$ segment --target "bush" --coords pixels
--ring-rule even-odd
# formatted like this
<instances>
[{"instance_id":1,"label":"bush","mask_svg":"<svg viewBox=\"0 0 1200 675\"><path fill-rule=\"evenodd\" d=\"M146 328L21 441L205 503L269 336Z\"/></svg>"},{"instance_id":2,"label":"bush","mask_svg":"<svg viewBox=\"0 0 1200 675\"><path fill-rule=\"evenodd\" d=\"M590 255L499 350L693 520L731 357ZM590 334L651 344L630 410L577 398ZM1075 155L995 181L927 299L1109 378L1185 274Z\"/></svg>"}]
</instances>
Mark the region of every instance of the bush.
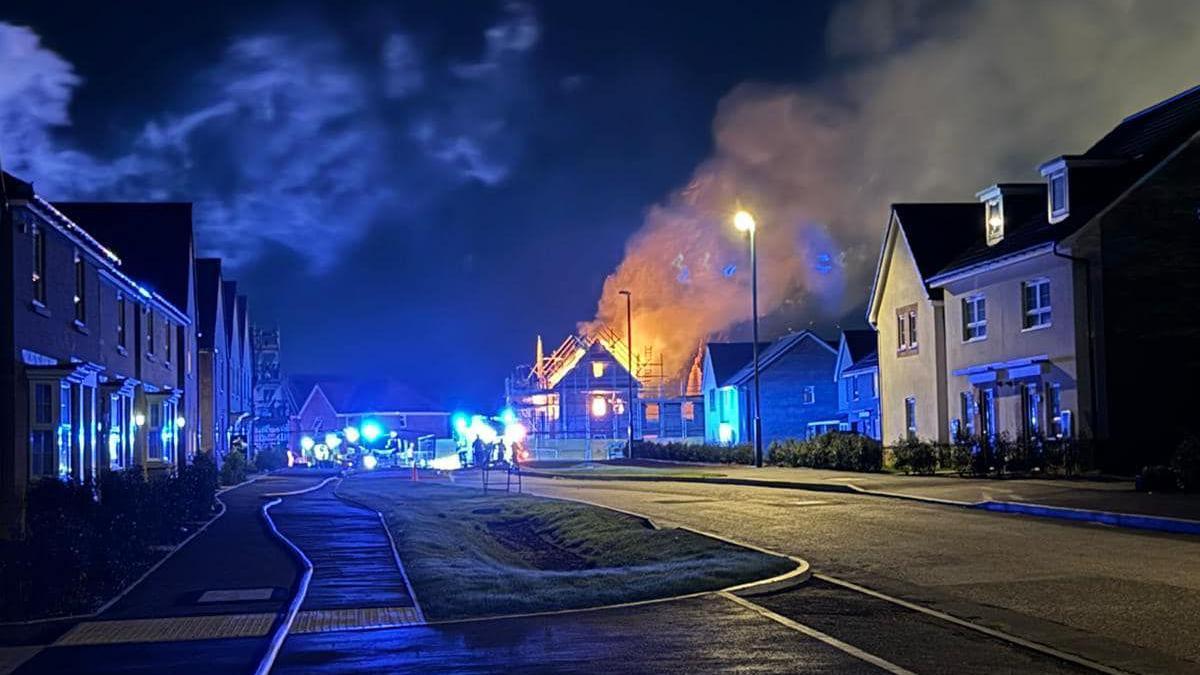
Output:
<instances>
[{"instance_id":1,"label":"bush","mask_svg":"<svg viewBox=\"0 0 1200 675\"><path fill-rule=\"evenodd\" d=\"M254 461L256 469L263 471L272 471L278 469L287 467L287 451L283 448L272 448L260 450L255 456Z\"/></svg>"},{"instance_id":2,"label":"bush","mask_svg":"<svg viewBox=\"0 0 1200 675\"><path fill-rule=\"evenodd\" d=\"M248 466L245 457L240 451L234 450L226 455L220 471L220 479L222 484L227 486L234 485L246 481Z\"/></svg>"},{"instance_id":3,"label":"bush","mask_svg":"<svg viewBox=\"0 0 1200 675\"><path fill-rule=\"evenodd\" d=\"M1200 437L1192 436L1183 440L1176 449L1173 455L1171 465L1179 486L1183 491L1194 492L1200 491Z\"/></svg>"},{"instance_id":4,"label":"bush","mask_svg":"<svg viewBox=\"0 0 1200 675\"><path fill-rule=\"evenodd\" d=\"M859 434L840 432L831 432L805 440L789 439L772 443L767 463L778 466L834 469L857 471L879 471L882 467L883 450L881 444L870 438Z\"/></svg>"},{"instance_id":5,"label":"bush","mask_svg":"<svg viewBox=\"0 0 1200 675\"><path fill-rule=\"evenodd\" d=\"M893 468L908 474L914 474L929 475L934 473L938 467L939 449L934 444L917 439L900 439L891 447Z\"/></svg>"},{"instance_id":6,"label":"bush","mask_svg":"<svg viewBox=\"0 0 1200 675\"><path fill-rule=\"evenodd\" d=\"M162 553L154 547L178 543L186 534L190 523L211 516L216 483L216 469L209 458L201 456L193 465L181 467L178 474L147 480L141 468L102 472L97 483L41 479L30 486L26 501L26 529L24 539L0 543L0 598L0 621L88 612L137 578Z\"/></svg>"},{"instance_id":7,"label":"bush","mask_svg":"<svg viewBox=\"0 0 1200 675\"><path fill-rule=\"evenodd\" d=\"M748 445L727 446L700 444L670 443L659 444L643 441L633 443L633 459L651 459L688 462L734 464L749 464L753 462L753 447Z\"/></svg>"}]
</instances>

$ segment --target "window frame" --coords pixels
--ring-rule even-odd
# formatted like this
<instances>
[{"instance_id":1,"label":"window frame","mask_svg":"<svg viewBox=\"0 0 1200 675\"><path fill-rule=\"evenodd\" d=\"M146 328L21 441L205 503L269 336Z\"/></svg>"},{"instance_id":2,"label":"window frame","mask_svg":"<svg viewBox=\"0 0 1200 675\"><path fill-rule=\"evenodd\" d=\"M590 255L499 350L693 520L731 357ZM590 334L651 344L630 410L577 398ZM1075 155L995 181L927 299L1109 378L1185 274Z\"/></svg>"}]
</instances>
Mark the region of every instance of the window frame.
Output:
<instances>
[{"instance_id":1,"label":"window frame","mask_svg":"<svg viewBox=\"0 0 1200 675\"><path fill-rule=\"evenodd\" d=\"M960 305L962 336L962 342L966 343L987 340L987 320L986 297L982 292L962 297Z\"/></svg>"},{"instance_id":2,"label":"window frame","mask_svg":"<svg viewBox=\"0 0 1200 675\"><path fill-rule=\"evenodd\" d=\"M28 473L30 480L55 477L59 475L56 466L58 455L58 435L56 431L54 388L53 382L40 380L29 383L29 406ZM45 420L38 414L42 411L42 401L39 401L39 392L45 392ZM39 440L38 448L35 453L35 437Z\"/></svg>"},{"instance_id":3,"label":"window frame","mask_svg":"<svg viewBox=\"0 0 1200 675\"><path fill-rule=\"evenodd\" d=\"M918 315L918 305L916 303L897 308L897 326L898 332L897 355L902 356L919 353L919 346L917 326Z\"/></svg>"},{"instance_id":4,"label":"window frame","mask_svg":"<svg viewBox=\"0 0 1200 675\"><path fill-rule=\"evenodd\" d=\"M86 325L86 314L87 310L86 293L87 288L86 279L86 262L84 256L77 248L74 253L74 270L75 280L73 301L74 315L74 320L77 325Z\"/></svg>"},{"instance_id":5,"label":"window frame","mask_svg":"<svg viewBox=\"0 0 1200 675\"><path fill-rule=\"evenodd\" d=\"M1053 224L1060 222L1069 216L1070 207L1069 188L1069 180L1065 167L1053 171L1047 174L1047 193L1048 221ZM1062 201L1061 206L1055 206L1055 185L1056 181L1060 182Z\"/></svg>"},{"instance_id":6,"label":"window frame","mask_svg":"<svg viewBox=\"0 0 1200 675\"><path fill-rule=\"evenodd\" d=\"M118 307L116 324L117 342L117 349L123 352L127 346L127 330L126 326L127 318L127 300L123 292L117 292L117 303Z\"/></svg>"},{"instance_id":7,"label":"window frame","mask_svg":"<svg viewBox=\"0 0 1200 675\"><path fill-rule=\"evenodd\" d=\"M154 312L152 307L148 306L146 307L147 322L146 341L147 345L146 352L148 356L155 356L155 327Z\"/></svg>"},{"instance_id":8,"label":"window frame","mask_svg":"<svg viewBox=\"0 0 1200 675\"><path fill-rule=\"evenodd\" d=\"M994 245L1003 240L1005 234L1004 229L1005 222L1003 200L998 196L985 200L985 226L986 242L988 246Z\"/></svg>"},{"instance_id":9,"label":"window frame","mask_svg":"<svg viewBox=\"0 0 1200 675\"><path fill-rule=\"evenodd\" d=\"M904 399L905 440L917 440L918 427L916 411L916 396L909 396Z\"/></svg>"},{"instance_id":10,"label":"window frame","mask_svg":"<svg viewBox=\"0 0 1200 675\"><path fill-rule=\"evenodd\" d=\"M33 301L44 308L46 303L46 238L44 228L36 223L31 223L32 267L31 280L33 296Z\"/></svg>"},{"instance_id":11,"label":"window frame","mask_svg":"<svg viewBox=\"0 0 1200 675\"><path fill-rule=\"evenodd\" d=\"M812 405L816 403L816 396L815 385L805 385L802 390L802 405Z\"/></svg>"},{"instance_id":12,"label":"window frame","mask_svg":"<svg viewBox=\"0 0 1200 675\"><path fill-rule=\"evenodd\" d=\"M1037 277L1021 282L1022 332L1043 329L1052 326L1053 314L1053 303L1050 294L1050 279L1046 277ZM1030 307L1028 293L1029 289L1035 289L1034 296L1037 301L1037 307ZM1041 288L1045 288L1046 302L1042 304L1042 295Z\"/></svg>"}]
</instances>

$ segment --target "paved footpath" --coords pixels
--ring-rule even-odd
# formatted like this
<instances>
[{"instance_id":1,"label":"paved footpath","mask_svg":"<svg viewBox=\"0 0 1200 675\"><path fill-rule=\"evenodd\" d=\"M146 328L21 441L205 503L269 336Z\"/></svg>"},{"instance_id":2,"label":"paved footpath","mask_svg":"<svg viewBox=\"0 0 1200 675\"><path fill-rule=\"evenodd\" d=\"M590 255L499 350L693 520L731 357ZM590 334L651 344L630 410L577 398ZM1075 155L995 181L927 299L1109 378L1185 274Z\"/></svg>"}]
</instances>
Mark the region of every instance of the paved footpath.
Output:
<instances>
[{"instance_id":1,"label":"paved footpath","mask_svg":"<svg viewBox=\"0 0 1200 675\"><path fill-rule=\"evenodd\" d=\"M317 484L325 477L314 473L305 475L272 475L223 493L220 498L226 505L225 513L100 616L73 626L16 671L20 673L68 672L79 673L135 672L180 674L252 671L265 649L267 639L292 595L301 568L288 550L270 533L260 512L266 494L303 489Z\"/></svg>"}]
</instances>

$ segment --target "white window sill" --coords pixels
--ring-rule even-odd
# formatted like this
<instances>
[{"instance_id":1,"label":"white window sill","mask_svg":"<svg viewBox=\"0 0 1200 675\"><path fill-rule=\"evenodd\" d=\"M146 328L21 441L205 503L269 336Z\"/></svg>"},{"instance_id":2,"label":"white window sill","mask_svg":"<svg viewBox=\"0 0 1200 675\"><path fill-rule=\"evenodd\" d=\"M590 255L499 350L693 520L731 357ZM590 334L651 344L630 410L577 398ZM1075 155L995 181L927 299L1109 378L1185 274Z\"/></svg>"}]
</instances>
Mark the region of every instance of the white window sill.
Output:
<instances>
[{"instance_id":1,"label":"white window sill","mask_svg":"<svg viewBox=\"0 0 1200 675\"><path fill-rule=\"evenodd\" d=\"M1052 328L1053 324L1051 323L1048 323L1021 329L1021 333L1037 332L1036 331Z\"/></svg>"},{"instance_id":2,"label":"white window sill","mask_svg":"<svg viewBox=\"0 0 1200 675\"><path fill-rule=\"evenodd\" d=\"M31 310L45 317L50 317L52 312L45 306L45 304L37 300L31 300L30 305Z\"/></svg>"},{"instance_id":3,"label":"white window sill","mask_svg":"<svg viewBox=\"0 0 1200 675\"><path fill-rule=\"evenodd\" d=\"M983 336L970 338L962 340L962 344L966 344L986 341L988 336L984 335Z\"/></svg>"},{"instance_id":4,"label":"white window sill","mask_svg":"<svg viewBox=\"0 0 1200 675\"><path fill-rule=\"evenodd\" d=\"M90 332L84 323L77 319L73 321L73 326L76 331L84 335L89 335Z\"/></svg>"}]
</instances>

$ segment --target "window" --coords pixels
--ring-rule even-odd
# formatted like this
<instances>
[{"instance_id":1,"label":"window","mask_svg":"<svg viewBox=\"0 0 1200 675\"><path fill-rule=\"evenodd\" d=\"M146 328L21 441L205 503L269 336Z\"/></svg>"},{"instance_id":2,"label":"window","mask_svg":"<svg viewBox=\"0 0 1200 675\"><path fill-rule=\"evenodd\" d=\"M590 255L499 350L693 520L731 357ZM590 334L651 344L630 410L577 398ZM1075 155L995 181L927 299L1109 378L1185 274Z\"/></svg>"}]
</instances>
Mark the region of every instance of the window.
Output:
<instances>
[{"instance_id":1,"label":"window","mask_svg":"<svg viewBox=\"0 0 1200 675\"><path fill-rule=\"evenodd\" d=\"M126 329L127 303L123 294L118 293L117 299L118 307L118 312L116 329L117 337L117 346L123 349L126 347Z\"/></svg>"},{"instance_id":2,"label":"window","mask_svg":"<svg viewBox=\"0 0 1200 675\"><path fill-rule=\"evenodd\" d=\"M658 403L646 403L644 409L644 420L647 422L658 422L660 418L660 408Z\"/></svg>"},{"instance_id":3,"label":"window","mask_svg":"<svg viewBox=\"0 0 1200 675\"><path fill-rule=\"evenodd\" d=\"M1066 430L1064 426L1061 405L1061 386L1057 383L1051 383L1046 385L1046 412L1049 423L1049 429L1052 436L1056 438L1062 438L1066 436Z\"/></svg>"},{"instance_id":4,"label":"window","mask_svg":"<svg viewBox=\"0 0 1200 675\"><path fill-rule=\"evenodd\" d=\"M707 408L709 413L716 413L718 390L713 390L709 392L707 398L706 396L708 404Z\"/></svg>"},{"instance_id":5,"label":"window","mask_svg":"<svg viewBox=\"0 0 1200 675\"><path fill-rule=\"evenodd\" d=\"M995 438L997 433L996 420L996 407L995 388L989 388L982 390L981 394L982 400L982 405L979 411L981 422L981 429L986 435L989 440Z\"/></svg>"},{"instance_id":6,"label":"window","mask_svg":"<svg viewBox=\"0 0 1200 675\"><path fill-rule=\"evenodd\" d=\"M811 385L806 385L802 391L802 403L806 405L815 403L815 386Z\"/></svg>"},{"instance_id":7,"label":"window","mask_svg":"<svg viewBox=\"0 0 1200 675\"><path fill-rule=\"evenodd\" d=\"M1037 435L1041 432L1041 402L1040 385L1036 383L1028 383L1023 386L1022 395L1024 425L1024 430L1027 438Z\"/></svg>"},{"instance_id":8,"label":"window","mask_svg":"<svg viewBox=\"0 0 1200 675\"><path fill-rule=\"evenodd\" d=\"M172 346L174 327L169 321L166 321L164 328L164 348L163 353L165 362L170 363L172 356Z\"/></svg>"},{"instance_id":9,"label":"window","mask_svg":"<svg viewBox=\"0 0 1200 675\"><path fill-rule=\"evenodd\" d=\"M59 412L57 441L58 445L58 462L57 473L59 477L70 478L71 472L72 446L71 442L72 396L71 384L63 381L60 385L59 398Z\"/></svg>"},{"instance_id":10,"label":"window","mask_svg":"<svg viewBox=\"0 0 1200 675\"><path fill-rule=\"evenodd\" d=\"M915 397L907 397L904 402L905 408L905 417L906 439L911 440L915 440L917 436L916 401Z\"/></svg>"},{"instance_id":11,"label":"window","mask_svg":"<svg viewBox=\"0 0 1200 675\"><path fill-rule=\"evenodd\" d=\"M1067 216L1069 203L1067 188L1067 177L1064 169L1050 174L1048 192L1051 222L1058 222Z\"/></svg>"},{"instance_id":12,"label":"window","mask_svg":"<svg viewBox=\"0 0 1200 675\"><path fill-rule=\"evenodd\" d=\"M163 407L161 403L151 403L148 407L149 415L147 433L147 452L149 458L162 459L168 449L165 443L167 434L163 426Z\"/></svg>"},{"instance_id":13,"label":"window","mask_svg":"<svg viewBox=\"0 0 1200 675\"><path fill-rule=\"evenodd\" d=\"M860 400L861 395L859 381L860 376L854 375L850 379L852 385L851 396L851 400L857 401Z\"/></svg>"},{"instance_id":14,"label":"window","mask_svg":"<svg viewBox=\"0 0 1200 675\"><path fill-rule=\"evenodd\" d=\"M876 399L879 395L879 375L878 371L872 372L872 391L871 396Z\"/></svg>"},{"instance_id":15,"label":"window","mask_svg":"<svg viewBox=\"0 0 1200 675\"><path fill-rule=\"evenodd\" d=\"M1036 279L1022 283L1023 329L1029 329L1038 328L1051 325L1051 317L1050 283L1048 279Z\"/></svg>"},{"instance_id":16,"label":"window","mask_svg":"<svg viewBox=\"0 0 1200 675\"><path fill-rule=\"evenodd\" d=\"M55 455L53 420L52 386L48 383L39 382L33 384L31 427L29 444L31 477L51 476L55 475L54 465Z\"/></svg>"},{"instance_id":17,"label":"window","mask_svg":"<svg viewBox=\"0 0 1200 675\"><path fill-rule=\"evenodd\" d=\"M593 378L601 378L605 373L605 368L606 364L601 361L594 361L591 363Z\"/></svg>"},{"instance_id":18,"label":"window","mask_svg":"<svg viewBox=\"0 0 1200 675\"><path fill-rule=\"evenodd\" d=\"M154 314L153 310L148 307L146 310L147 322L147 336L146 340L147 346L147 353L151 355L155 354L155 337Z\"/></svg>"},{"instance_id":19,"label":"window","mask_svg":"<svg viewBox=\"0 0 1200 675\"><path fill-rule=\"evenodd\" d=\"M918 347L917 320L917 305L912 305L897 309L898 351L902 353L911 352L915 353Z\"/></svg>"},{"instance_id":20,"label":"window","mask_svg":"<svg viewBox=\"0 0 1200 675\"><path fill-rule=\"evenodd\" d=\"M75 321L79 323L85 323L86 319L85 290L85 280L86 270L83 256L76 250L74 257L75 284L74 305L74 313Z\"/></svg>"},{"instance_id":21,"label":"window","mask_svg":"<svg viewBox=\"0 0 1200 675\"><path fill-rule=\"evenodd\" d=\"M848 376L843 379L844 384L843 389L843 398L847 401L851 400L853 393L853 383L852 385L853 376Z\"/></svg>"},{"instance_id":22,"label":"window","mask_svg":"<svg viewBox=\"0 0 1200 675\"><path fill-rule=\"evenodd\" d=\"M683 419L687 421L694 421L695 417L694 402L684 402L681 407Z\"/></svg>"},{"instance_id":23,"label":"window","mask_svg":"<svg viewBox=\"0 0 1200 675\"><path fill-rule=\"evenodd\" d=\"M962 299L962 317L963 341L980 340L985 339L987 335L986 300L983 295L968 296Z\"/></svg>"},{"instance_id":24,"label":"window","mask_svg":"<svg viewBox=\"0 0 1200 675\"><path fill-rule=\"evenodd\" d=\"M965 435L969 437L975 435L975 400L973 392L965 391L960 393L960 415L961 423L960 428Z\"/></svg>"},{"instance_id":25,"label":"window","mask_svg":"<svg viewBox=\"0 0 1200 675\"><path fill-rule=\"evenodd\" d=\"M1004 223L1003 208L1002 201L998 198L985 201L986 243L990 246L1000 242L1004 236Z\"/></svg>"},{"instance_id":26,"label":"window","mask_svg":"<svg viewBox=\"0 0 1200 675\"><path fill-rule=\"evenodd\" d=\"M32 254L33 260L31 281L34 301L44 305L46 301L45 266L46 261L45 244L45 235L41 227L34 225L31 232L32 238Z\"/></svg>"}]
</instances>

